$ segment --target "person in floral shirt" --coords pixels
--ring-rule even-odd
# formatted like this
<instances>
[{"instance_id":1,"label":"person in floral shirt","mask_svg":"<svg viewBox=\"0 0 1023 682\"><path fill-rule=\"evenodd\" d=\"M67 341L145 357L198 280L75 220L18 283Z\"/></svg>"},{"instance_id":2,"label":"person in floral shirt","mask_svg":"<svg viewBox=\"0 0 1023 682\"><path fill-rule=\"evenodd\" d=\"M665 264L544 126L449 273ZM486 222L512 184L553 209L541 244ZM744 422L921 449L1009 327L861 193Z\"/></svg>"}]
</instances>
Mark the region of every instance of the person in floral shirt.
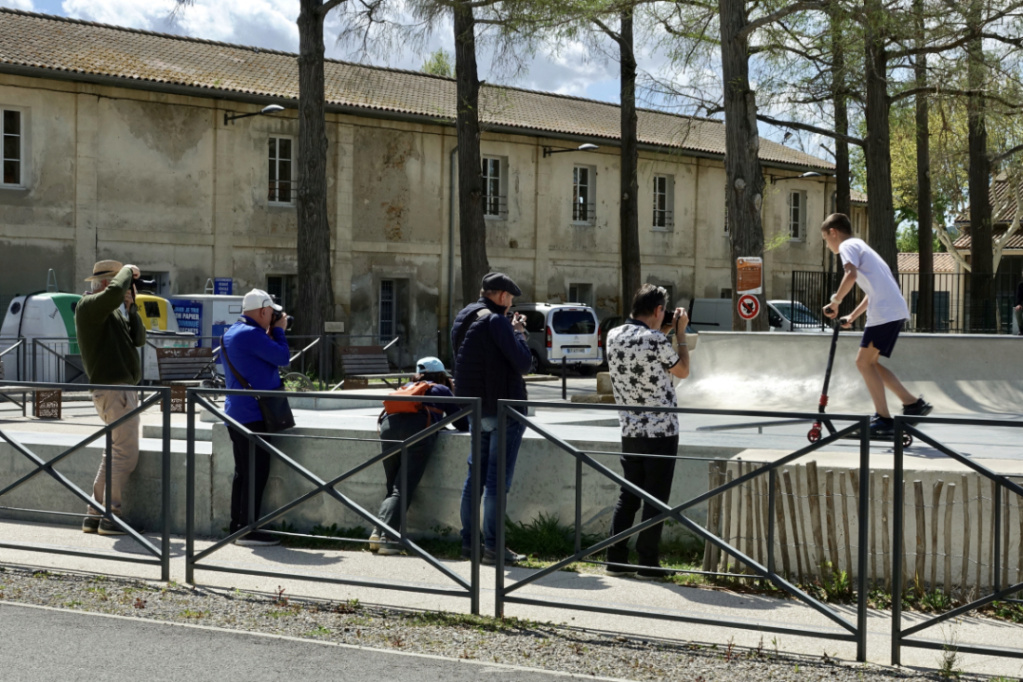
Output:
<instances>
[{"instance_id":1,"label":"person in floral shirt","mask_svg":"<svg viewBox=\"0 0 1023 682\"><path fill-rule=\"evenodd\" d=\"M662 407L677 407L676 395L672 377L683 379L689 375L690 362L685 337L688 316L683 308L675 309L666 325L667 291L661 287L645 284L635 293L629 318L622 325L611 330L607 337L606 352L616 404ZM621 464L626 481L666 503L670 495L678 444L678 421L675 413L621 410L619 414L621 429ZM659 543L663 525L659 523L639 533L636 545L639 567L629 564L627 540L623 540L609 547L607 553L607 574L613 576L632 576L642 579L660 580L665 574L659 568ZM632 527L642 500L623 486L612 519L611 537ZM649 504L643 503L642 521L655 516L660 512ZM665 332L674 329L677 340L677 352Z\"/></svg>"}]
</instances>

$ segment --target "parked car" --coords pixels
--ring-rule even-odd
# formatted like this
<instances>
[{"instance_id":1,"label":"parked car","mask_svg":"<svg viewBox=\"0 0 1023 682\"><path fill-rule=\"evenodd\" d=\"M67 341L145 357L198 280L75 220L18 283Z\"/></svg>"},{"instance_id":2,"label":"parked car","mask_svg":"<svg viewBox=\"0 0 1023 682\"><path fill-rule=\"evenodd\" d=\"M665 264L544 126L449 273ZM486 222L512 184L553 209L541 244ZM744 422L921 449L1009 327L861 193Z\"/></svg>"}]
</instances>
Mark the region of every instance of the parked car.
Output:
<instances>
[{"instance_id":1,"label":"parked car","mask_svg":"<svg viewBox=\"0 0 1023 682\"><path fill-rule=\"evenodd\" d=\"M564 357L569 368L589 373L596 371L603 361L603 340L595 311L585 304L577 303L554 304L550 303L524 303L513 306L509 312L523 314L526 319L526 329L529 334L528 343L533 359L532 372L545 372L559 369Z\"/></svg>"},{"instance_id":2,"label":"parked car","mask_svg":"<svg viewBox=\"0 0 1023 682\"><path fill-rule=\"evenodd\" d=\"M766 305L769 318L770 331L815 332L830 331L830 325L822 320L821 314L811 310L801 302L788 300L769 300Z\"/></svg>"},{"instance_id":3,"label":"parked car","mask_svg":"<svg viewBox=\"0 0 1023 682\"><path fill-rule=\"evenodd\" d=\"M731 298L721 299L698 298L690 300L688 313L691 320L686 332L717 331L732 331L732 318L733 304Z\"/></svg>"}]
</instances>

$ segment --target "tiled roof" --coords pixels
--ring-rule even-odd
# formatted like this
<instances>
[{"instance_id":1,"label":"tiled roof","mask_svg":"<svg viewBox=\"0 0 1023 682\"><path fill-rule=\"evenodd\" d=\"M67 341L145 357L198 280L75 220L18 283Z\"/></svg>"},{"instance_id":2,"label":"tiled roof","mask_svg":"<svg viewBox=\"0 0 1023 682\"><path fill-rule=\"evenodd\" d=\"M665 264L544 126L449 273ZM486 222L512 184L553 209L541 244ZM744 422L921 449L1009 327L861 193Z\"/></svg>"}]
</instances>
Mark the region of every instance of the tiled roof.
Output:
<instances>
[{"instance_id":1,"label":"tiled roof","mask_svg":"<svg viewBox=\"0 0 1023 682\"><path fill-rule=\"evenodd\" d=\"M995 178L991 185L989 193L992 203L992 221L996 228L1000 225L1007 226L1016 218L1016 199L1013 193L1013 189L1004 172ZM956 217L956 223L961 226L969 225L970 218L970 212L968 208Z\"/></svg>"},{"instance_id":2,"label":"tiled roof","mask_svg":"<svg viewBox=\"0 0 1023 682\"><path fill-rule=\"evenodd\" d=\"M954 245L957 249L969 251L972 245L972 239L969 230L969 225L960 226L961 234L954 242ZM1019 230L1013 234L1005 245L1003 249L1012 250L1023 250L1023 230ZM1003 223L1001 226L996 225L992 232L992 239L998 239L1003 237L1009 227Z\"/></svg>"},{"instance_id":3,"label":"tiled roof","mask_svg":"<svg viewBox=\"0 0 1023 682\"><path fill-rule=\"evenodd\" d=\"M294 54L137 30L0 8L0 72L30 68L32 73L60 79L63 74L76 74L76 79L95 77L123 79L125 86L156 90L185 87L217 98L248 97L298 100L297 58ZM451 124L455 116L455 80L420 73L327 60L324 67L327 105L348 110L406 115ZM538 134L560 134L594 141L620 139L619 106L609 103L486 84L481 91L481 120L491 126L502 126ZM680 116L651 110L638 111L639 143L724 156L725 134L723 121ZM762 138L759 155L763 162L808 169L832 170L834 164Z\"/></svg>"},{"instance_id":4,"label":"tiled roof","mask_svg":"<svg viewBox=\"0 0 1023 682\"><path fill-rule=\"evenodd\" d=\"M919 254L902 252L897 254L897 260L898 272L903 273L912 273L919 272ZM932 267L934 273L955 272L955 260L951 253L933 253Z\"/></svg>"}]
</instances>

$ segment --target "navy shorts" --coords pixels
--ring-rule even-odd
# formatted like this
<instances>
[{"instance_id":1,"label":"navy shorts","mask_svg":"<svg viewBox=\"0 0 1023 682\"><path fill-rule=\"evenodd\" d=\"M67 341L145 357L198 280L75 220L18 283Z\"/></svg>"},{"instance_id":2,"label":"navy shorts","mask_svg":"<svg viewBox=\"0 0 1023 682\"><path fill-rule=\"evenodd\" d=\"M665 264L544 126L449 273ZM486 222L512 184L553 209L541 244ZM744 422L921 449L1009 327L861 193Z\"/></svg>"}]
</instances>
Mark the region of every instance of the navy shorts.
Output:
<instances>
[{"instance_id":1,"label":"navy shorts","mask_svg":"<svg viewBox=\"0 0 1023 682\"><path fill-rule=\"evenodd\" d=\"M873 344L874 348L878 349L881 355L887 358L890 358L899 334L903 327L904 322L903 319L879 325L866 327L859 347L866 348Z\"/></svg>"}]
</instances>

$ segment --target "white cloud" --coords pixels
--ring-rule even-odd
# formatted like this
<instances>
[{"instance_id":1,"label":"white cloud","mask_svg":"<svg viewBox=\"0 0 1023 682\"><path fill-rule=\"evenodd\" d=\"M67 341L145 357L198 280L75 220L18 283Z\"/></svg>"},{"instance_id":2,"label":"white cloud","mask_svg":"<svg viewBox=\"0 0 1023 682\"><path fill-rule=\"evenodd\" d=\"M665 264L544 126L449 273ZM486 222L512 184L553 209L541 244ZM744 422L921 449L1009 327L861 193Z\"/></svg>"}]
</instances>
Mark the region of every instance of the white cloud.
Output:
<instances>
[{"instance_id":1,"label":"white cloud","mask_svg":"<svg viewBox=\"0 0 1023 682\"><path fill-rule=\"evenodd\" d=\"M0 7L4 7L9 8L27 11L35 11L32 0L0 0Z\"/></svg>"},{"instance_id":2,"label":"white cloud","mask_svg":"<svg viewBox=\"0 0 1023 682\"><path fill-rule=\"evenodd\" d=\"M296 23L299 6L298 0L195 0L192 4L179 8L172 20L171 15L177 5L175 0L63 0L61 7L64 16L115 25L231 43L294 52L298 51L298 35ZM517 70L508 66L507 60L496 59L484 40L481 46L478 62L481 79L524 88L576 96L617 100L618 64L582 43L572 43L555 52L541 47L534 56L525 58L524 68ZM453 55L453 38L448 18L438 25L425 43L418 50L405 43L394 46L388 53L359 58L361 62L418 71L428 55L438 49L444 49ZM325 21L326 55L330 58L352 60L357 57L336 41L343 18L334 10ZM0 0L0 4L26 5L31 10L33 0ZM61 0L35 0L52 5Z\"/></svg>"}]
</instances>

